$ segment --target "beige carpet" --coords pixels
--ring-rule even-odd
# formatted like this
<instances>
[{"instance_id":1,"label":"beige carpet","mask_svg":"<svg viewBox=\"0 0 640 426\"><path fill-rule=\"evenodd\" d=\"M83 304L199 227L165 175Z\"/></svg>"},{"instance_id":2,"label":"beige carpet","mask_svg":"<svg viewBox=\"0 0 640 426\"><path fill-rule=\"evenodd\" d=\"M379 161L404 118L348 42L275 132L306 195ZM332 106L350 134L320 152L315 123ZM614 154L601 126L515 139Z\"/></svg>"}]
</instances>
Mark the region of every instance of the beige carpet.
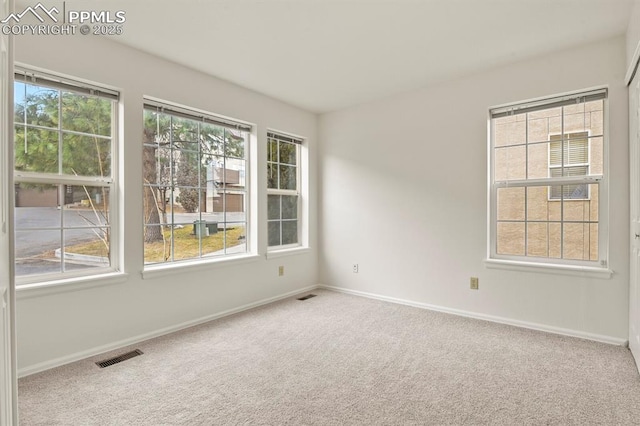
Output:
<instances>
[{"instance_id":1,"label":"beige carpet","mask_svg":"<svg viewBox=\"0 0 640 426\"><path fill-rule=\"evenodd\" d=\"M93 363L123 352L118 351L23 378L18 382L21 425L227 425L472 424L640 424L640 380L628 349L443 314L318 289L316 297L305 301L287 300L136 345L145 354L101 370Z\"/></svg>"}]
</instances>

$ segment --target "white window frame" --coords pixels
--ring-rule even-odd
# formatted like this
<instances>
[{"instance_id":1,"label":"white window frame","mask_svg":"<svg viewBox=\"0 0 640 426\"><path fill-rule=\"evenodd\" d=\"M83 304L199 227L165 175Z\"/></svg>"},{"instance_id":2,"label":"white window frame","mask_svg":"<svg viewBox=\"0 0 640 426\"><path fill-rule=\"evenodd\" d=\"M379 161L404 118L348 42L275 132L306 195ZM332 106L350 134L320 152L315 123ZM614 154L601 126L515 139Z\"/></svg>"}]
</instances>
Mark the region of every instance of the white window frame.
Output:
<instances>
[{"instance_id":1,"label":"white window frame","mask_svg":"<svg viewBox=\"0 0 640 426\"><path fill-rule=\"evenodd\" d=\"M488 219L487 258L485 262L489 268L497 268L522 271L564 273L572 275L592 274L608 279L613 273L608 267L609 220L608 209L609 138L608 134L609 108L608 89L604 86L575 92L570 92L550 97L538 98L521 102L496 106L489 109L487 133L488 147ZM574 176L536 179L524 179L500 181L494 181L495 171L494 118L497 113L517 114L525 112L552 108L558 104L574 102L581 97L586 103L595 98L603 100L603 175ZM577 260L519 255L503 255L497 253L497 193L499 188L546 186L568 184L599 184L598 239L598 260Z\"/></svg>"},{"instance_id":2,"label":"white window frame","mask_svg":"<svg viewBox=\"0 0 640 426\"><path fill-rule=\"evenodd\" d=\"M204 268L208 269L217 264L239 263L255 260L254 238L253 215L254 206L252 194L253 182L252 174L254 161L252 140L254 127L251 123L219 115L203 110L148 96L144 96L144 109L153 109L180 117L224 127L240 129L247 133L244 149L245 153L244 159L245 163L244 178L245 186L244 190L245 220L245 252L239 253L226 253L222 255L211 257L205 256L154 263L145 263L143 267L143 278L151 278L169 273L177 273L185 268L198 269ZM143 227L145 226L143 217Z\"/></svg>"},{"instance_id":3,"label":"white window frame","mask_svg":"<svg viewBox=\"0 0 640 426\"><path fill-rule=\"evenodd\" d=\"M299 248L303 246L303 208L302 179L302 150L304 142L304 138L280 131L272 130L268 130L267 135L267 150L269 139L277 139L282 138L283 142L293 143L296 147L296 190L269 188L267 184L267 200L269 195L274 195L297 196L297 243L280 245L269 246L268 229L268 223L278 221L282 224L282 219L275 219L269 220L267 216L267 253L285 252L294 249ZM278 161L267 161L267 164L282 164ZM280 240L282 240L282 225L281 230Z\"/></svg>"},{"instance_id":4,"label":"white window frame","mask_svg":"<svg viewBox=\"0 0 640 426\"><path fill-rule=\"evenodd\" d=\"M87 81L21 65L15 65L15 81L28 83L65 91L69 91L82 94L87 93L106 97L112 99L111 128L111 177L90 177L61 174L18 171L14 170L14 183L29 183L68 186L84 186L109 188L109 266L94 269L90 268L72 271L16 276L16 290L38 289L44 286L57 287L62 284L71 284L76 283L84 286L92 279L104 277L108 280L112 280L121 274L120 232L119 201L119 162L120 150L119 137L120 131L118 118L119 114L120 95L117 90L99 84L91 83ZM57 132L61 133L65 131L58 127ZM60 229L64 230L64 223L61 223ZM28 228L37 232L39 228Z\"/></svg>"}]
</instances>

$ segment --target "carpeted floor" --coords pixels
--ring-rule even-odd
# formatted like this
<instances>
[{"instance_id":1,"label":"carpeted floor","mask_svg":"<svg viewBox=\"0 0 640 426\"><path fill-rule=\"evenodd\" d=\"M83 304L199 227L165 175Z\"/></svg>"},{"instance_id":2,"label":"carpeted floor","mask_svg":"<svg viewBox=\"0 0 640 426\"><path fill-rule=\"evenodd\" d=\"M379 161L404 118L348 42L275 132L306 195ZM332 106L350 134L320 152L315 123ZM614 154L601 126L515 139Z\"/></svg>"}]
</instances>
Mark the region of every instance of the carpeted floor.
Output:
<instances>
[{"instance_id":1,"label":"carpeted floor","mask_svg":"<svg viewBox=\"0 0 640 426\"><path fill-rule=\"evenodd\" d=\"M317 289L317 297L302 301L289 299L126 348L21 379L19 383L20 425L305 425L540 424L640 424L640 380L629 349L444 314ZM101 370L93 363L137 347L145 354Z\"/></svg>"}]
</instances>

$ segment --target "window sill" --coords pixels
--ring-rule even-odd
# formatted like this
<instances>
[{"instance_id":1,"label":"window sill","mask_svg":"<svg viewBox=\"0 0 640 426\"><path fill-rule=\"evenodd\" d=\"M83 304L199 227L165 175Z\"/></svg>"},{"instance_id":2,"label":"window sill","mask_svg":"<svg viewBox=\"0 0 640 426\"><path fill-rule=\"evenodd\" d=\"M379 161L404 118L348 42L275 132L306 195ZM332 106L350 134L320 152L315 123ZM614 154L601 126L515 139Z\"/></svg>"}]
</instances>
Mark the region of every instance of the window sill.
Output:
<instances>
[{"instance_id":1,"label":"window sill","mask_svg":"<svg viewBox=\"0 0 640 426\"><path fill-rule=\"evenodd\" d=\"M312 250L308 247L294 247L296 248L280 249L281 250L268 251L266 254L266 258L269 259L279 258L281 257L297 255L309 253Z\"/></svg>"},{"instance_id":2,"label":"window sill","mask_svg":"<svg viewBox=\"0 0 640 426\"><path fill-rule=\"evenodd\" d=\"M120 284L128 280L128 274L120 272L112 272L104 274L63 279L52 281L19 285L21 284L16 284L16 299L23 299L48 295L72 291L84 290L90 288L114 284Z\"/></svg>"},{"instance_id":3,"label":"window sill","mask_svg":"<svg viewBox=\"0 0 640 426\"><path fill-rule=\"evenodd\" d=\"M165 264L158 264L146 266L142 273L143 279L147 279L174 274L182 273L201 270L208 270L214 268L223 267L252 262L259 260L261 256L250 254L244 254L239 256L227 257L209 260L189 261Z\"/></svg>"},{"instance_id":4,"label":"window sill","mask_svg":"<svg viewBox=\"0 0 640 426\"><path fill-rule=\"evenodd\" d=\"M529 262L498 259L485 259L485 264L488 269L499 269L516 271L521 272L530 272L556 274L607 279L611 278L614 272L610 269L590 266L568 265Z\"/></svg>"}]
</instances>

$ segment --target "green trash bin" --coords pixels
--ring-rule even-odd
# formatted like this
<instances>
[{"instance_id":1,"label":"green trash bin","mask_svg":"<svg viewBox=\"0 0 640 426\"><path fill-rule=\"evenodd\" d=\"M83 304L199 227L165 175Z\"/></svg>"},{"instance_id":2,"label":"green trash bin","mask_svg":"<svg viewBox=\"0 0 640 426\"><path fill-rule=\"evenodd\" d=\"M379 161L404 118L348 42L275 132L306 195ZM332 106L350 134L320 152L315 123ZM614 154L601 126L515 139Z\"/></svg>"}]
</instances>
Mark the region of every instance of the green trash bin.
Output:
<instances>
[{"instance_id":1,"label":"green trash bin","mask_svg":"<svg viewBox=\"0 0 640 426\"><path fill-rule=\"evenodd\" d=\"M209 235L209 228L208 230L206 221L202 220L197 220L195 221L194 222L194 235L198 237L204 237Z\"/></svg>"},{"instance_id":2,"label":"green trash bin","mask_svg":"<svg viewBox=\"0 0 640 426\"><path fill-rule=\"evenodd\" d=\"M208 231L208 235L212 235L217 233L218 231L218 222L208 221L207 220L206 225Z\"/></svg>"}]
</instances>

